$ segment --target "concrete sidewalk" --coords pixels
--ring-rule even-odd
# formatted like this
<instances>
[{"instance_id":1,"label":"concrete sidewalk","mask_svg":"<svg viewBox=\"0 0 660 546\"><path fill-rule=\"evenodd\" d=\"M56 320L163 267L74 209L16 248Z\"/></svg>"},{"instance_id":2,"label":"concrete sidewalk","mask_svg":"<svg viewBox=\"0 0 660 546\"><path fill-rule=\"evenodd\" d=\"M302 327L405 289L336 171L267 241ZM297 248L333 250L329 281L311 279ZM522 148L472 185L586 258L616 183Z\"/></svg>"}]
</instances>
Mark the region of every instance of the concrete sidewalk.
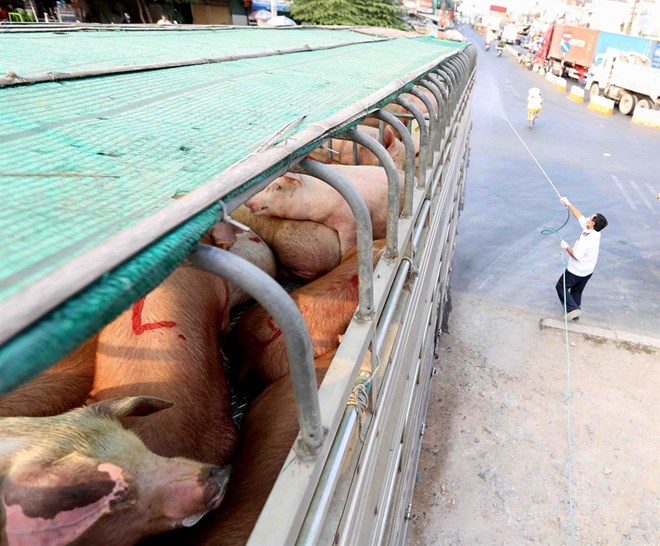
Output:
<instances>
[{"instance_id":1,"label":"concrete sidewalk","mask_svg":"<svg viewBox=\"0 0 660 546\"><path fill-rule=\"evenodd\" d=\"M441 336L436 365L438 372L432 385L407 543L411 546L516 546L528 544L553 546L660 545L660 488L658 431L660 427L660 355L656 339L580 324L569 324L568 347L562 320L544 319L540 330L538 309L515 307L469 293L452 293L453 308L449 318L449 332Z\"/></svg>"}]
</instances>

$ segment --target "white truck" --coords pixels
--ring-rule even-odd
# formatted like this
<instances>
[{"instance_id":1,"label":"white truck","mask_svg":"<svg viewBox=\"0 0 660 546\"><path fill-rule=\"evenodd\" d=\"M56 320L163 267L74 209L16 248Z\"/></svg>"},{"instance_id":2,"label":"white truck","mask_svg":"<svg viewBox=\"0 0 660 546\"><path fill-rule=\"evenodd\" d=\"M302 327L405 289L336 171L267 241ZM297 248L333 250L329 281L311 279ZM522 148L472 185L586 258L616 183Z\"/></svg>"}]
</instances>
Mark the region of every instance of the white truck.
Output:
<instances>
[{"instance_id":1,"label":"white truck","mask_svg":"<svg viewBox=\"0 0 660 546\"><path fill-rule=\"evenodd\" d=\"M617 102L620 112L625 115L632 114L636 107L660 109L660 69L652 67L649 61L644 59L640 56L633 58L621 54L618 50L608 49L606 53L597 55L588 73L586 80L586 87L591 95L604 96Z\"/></svg>"}]
</instances>

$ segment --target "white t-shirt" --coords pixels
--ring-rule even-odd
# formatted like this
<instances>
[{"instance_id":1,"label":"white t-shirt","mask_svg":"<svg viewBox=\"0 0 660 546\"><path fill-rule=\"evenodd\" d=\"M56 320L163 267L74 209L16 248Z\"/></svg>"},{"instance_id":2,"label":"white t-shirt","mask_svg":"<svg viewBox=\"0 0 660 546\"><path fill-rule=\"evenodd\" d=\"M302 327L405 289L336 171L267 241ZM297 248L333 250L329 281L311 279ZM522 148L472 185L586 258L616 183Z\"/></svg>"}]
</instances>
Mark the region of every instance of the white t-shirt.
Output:
<instances>
[{"instance_id":1,"label":"white t-shirt","mask_svg":"<svg viewBox=\"0 0 660 546\"><path fill-rule=\"evenodd\" d=\"M578 220L583 230L582 233L573 246L573 253L575 257L568 255L568 259L567 270L575 275L583 277L592 274L595 268L598 258L601 233L594 230L586 228L588 219L581 215Z\"/></svg>"},{"instance_id":2,"label":"white t-shirt","mask_svg":"<svg viewBox=\"0 0 660 546\"><path fill-rule=\"evenodd\" d=\"M529 97L528 96L527 108L530 109L536 109L540 110L542 107L543 102L542 98L538 95L533 95Z\"/></svg>"}]
</instances>

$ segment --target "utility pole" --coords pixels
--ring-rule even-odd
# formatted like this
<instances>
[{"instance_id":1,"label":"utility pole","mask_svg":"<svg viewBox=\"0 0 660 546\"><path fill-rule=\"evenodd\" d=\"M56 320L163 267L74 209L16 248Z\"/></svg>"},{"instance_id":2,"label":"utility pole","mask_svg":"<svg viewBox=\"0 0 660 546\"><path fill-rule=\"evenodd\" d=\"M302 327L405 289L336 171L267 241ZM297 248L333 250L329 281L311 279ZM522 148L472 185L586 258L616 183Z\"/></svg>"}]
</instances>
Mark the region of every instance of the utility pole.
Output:
<instances>
[{"instance_id":1,"label":"utility pole","mask_svg":"<svg viewBox=\"0 0 660 546\"><path fill-rule=\"evenodd\" d=\"M277 0L271 0L270 2L271 10L270 8L271 13L271 17L273 18L277 16Z\"/></svg>"},{"instance_id":2,"label":"utility pole","mask_svg":"<svg viewBox=\"0 0 660 546\"><path fill-rule=\"evenodd\" d=\"M629 35L631 34L633 22L635 18L636 7L638 2L638 0L634 0L628 23L625 28L624 33Z\"/></svg>"}]
</instances>

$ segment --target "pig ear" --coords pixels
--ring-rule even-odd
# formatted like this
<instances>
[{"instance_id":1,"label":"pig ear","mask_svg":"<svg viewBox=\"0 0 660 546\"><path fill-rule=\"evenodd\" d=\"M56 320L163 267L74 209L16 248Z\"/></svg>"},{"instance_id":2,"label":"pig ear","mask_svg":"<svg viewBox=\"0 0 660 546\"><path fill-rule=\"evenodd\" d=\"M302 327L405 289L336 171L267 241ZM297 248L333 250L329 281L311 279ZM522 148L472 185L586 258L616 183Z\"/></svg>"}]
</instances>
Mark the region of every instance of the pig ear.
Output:
<instances>
[{"instance_id":1,"label":"pig ear","mask_svg":"<svg viewBox=\"0 0 660 546\"><path fill-rule=\"evenodd\" d=\"M296 187L301 187L302 183L299 179L289 175L286 174L281 177L282 178L288 183Z\"/></svg>"},{"instance_id":2,"label":"pig ear","mask_svg":"<svg viewBox=\"0 0 660 546\"><path fill-rule=\"evenodd\" d=\"M236 235L242 231L241 229L226 222L222 221L215 224L209 231L210 237L214 246L225 249L229 249L236 241Z\"/></svg>"},{"instance_id":3,"label":"pig ear","mask_svg":"<svg viewBox=\"0 0 660 546\"><path fill-rule=\"evenodd\" d=\"M57 546L69 544L79 539L98 521L105 516L131 508L137 501L137 491L132 477L127 475L119 466L76 454L71 454L55 462L25 465L16 472L7 476L3 485L3 495L0 506L4 513L5 524L4 529L9 544L45 544Z\"/></svg>"},{"instance_id":4,"label":"pig ear","mask_svg":"<svg viewBox=\"0 0 660 546\"><path fill-rule=\"evenodd\" d=\"M134 416L145 416L170 407L174 404L173 403L157 397L141 396L143 397L128 397L108 399L88 406L89 409L99 416L107 416L120 418Z\"/></svg>"}]
</instances>

